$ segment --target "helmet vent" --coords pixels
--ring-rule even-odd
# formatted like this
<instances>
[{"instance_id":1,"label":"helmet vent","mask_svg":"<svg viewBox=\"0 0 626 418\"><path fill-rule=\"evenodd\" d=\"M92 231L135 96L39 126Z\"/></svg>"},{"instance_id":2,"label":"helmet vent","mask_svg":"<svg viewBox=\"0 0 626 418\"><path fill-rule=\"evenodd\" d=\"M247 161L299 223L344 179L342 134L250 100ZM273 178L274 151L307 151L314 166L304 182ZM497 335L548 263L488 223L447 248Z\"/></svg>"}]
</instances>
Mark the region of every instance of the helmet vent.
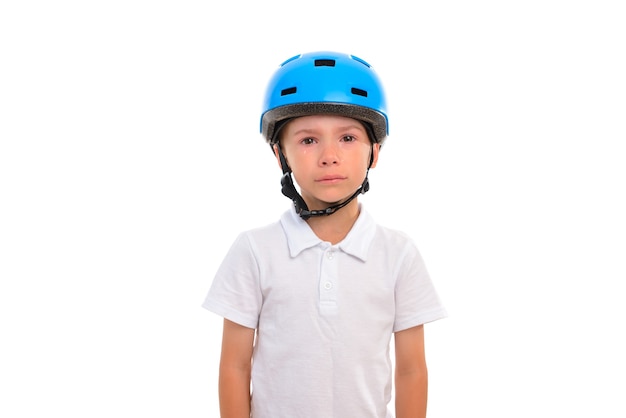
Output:
<instances>
[{"instance_id":1,"label":"helmet vent","mask_svg":"<svg viewBox=\"0 0 626 418\"><path fill-rule=\"evenodd\" d=\"M316 59L315 62L314 61L316 67L319 66L325 66L334 67L335 65L335 60L333 59Z\"/></svg>"},{"instance_id":2,"label":"helmet vent","mask_svg":"<svg viewBox=\"0 0 626 418\"><path fill-rule=\"evenodd\" d=\"M288 88L281 90L281 96L291 95L292 94L296 93L297 89L296 87L291 87L289 88Z\"/></svg>"},{"instance_id":3,"label":"helmet vent","mask_svg":"<svg viewBox=\"0 0 626 418\"><path fill-rule=\"evenodd\" d=\"M351 91L353 94L358 95L365 97L369 96L368 95L367 91L360 89L356 88L352 88Z\"/></svg>"}]
</instances>

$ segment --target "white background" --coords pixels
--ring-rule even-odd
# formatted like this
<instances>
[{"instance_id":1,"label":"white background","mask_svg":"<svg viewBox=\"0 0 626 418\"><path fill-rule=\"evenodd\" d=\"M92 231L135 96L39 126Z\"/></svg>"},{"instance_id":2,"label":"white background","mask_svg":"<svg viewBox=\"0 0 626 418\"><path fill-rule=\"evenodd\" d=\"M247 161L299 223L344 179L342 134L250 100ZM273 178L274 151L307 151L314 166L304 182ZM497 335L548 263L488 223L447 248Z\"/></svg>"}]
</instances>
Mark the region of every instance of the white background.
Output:
<instances>
[{"instance_id":1,"label":"white background","mask_svg":"<svg viewBox=\"0 0 626 418\"><path fill-rule=\"evenodd\" d=\"M626 112L626 16L615 1L447 1L410 3L397 1L122 1L4 1L0 9L0 417L218 417L216 381L222 320L199 307L221 258L238 232L276 220L290 204L279 192L280 171L257 130L264 84L280 62L296 53L325 49L350 52L370 62L386 83L390 108L390 135L363 201L380 223L407 231L418 243L451 317L426 326L430 382L429 417L625 417L624 280L626 276L625 116Z\"/></svg>"}]
</instances>

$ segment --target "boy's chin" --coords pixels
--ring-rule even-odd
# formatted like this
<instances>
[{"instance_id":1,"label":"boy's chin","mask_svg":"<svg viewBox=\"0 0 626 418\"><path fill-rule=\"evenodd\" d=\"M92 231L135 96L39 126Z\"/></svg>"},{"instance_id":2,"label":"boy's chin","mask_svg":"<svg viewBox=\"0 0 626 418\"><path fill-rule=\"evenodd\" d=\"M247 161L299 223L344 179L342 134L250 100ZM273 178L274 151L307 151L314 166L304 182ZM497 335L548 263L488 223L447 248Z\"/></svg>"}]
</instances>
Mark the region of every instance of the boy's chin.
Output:
<instances>
[{"instance_id":1,"label":"boy's chin","mask_svg":"<svg viewBox=\"0 0 626 418\"><path fill-rule=\"evenodd\" d=\"M349 199L351 195L347 196L343 197L338 200L332 200L331 201L332 197L328 197L324 199L317 198L313 200L310 205L307 200L307 205L309 206L309 210L324 210L328 208L342 203Z\"/></svg>"}]
</instances>

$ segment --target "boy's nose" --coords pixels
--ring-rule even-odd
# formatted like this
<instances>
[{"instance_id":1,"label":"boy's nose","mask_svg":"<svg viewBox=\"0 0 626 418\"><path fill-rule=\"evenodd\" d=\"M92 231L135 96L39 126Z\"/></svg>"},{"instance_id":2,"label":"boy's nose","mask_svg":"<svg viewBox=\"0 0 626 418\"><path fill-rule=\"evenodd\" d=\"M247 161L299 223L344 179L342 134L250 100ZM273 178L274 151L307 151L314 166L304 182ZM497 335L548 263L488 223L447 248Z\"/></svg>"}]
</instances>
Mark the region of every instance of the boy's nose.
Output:
<instances>
[{"instance_id":1,"label":"boy's nose","mask_svg":"<svg viewBox=\"0 0 626 418\"><path fill-rule=\"evenodd\" d=\"M324 147L321 155L320 162L323 165L329 165L338 164L340 160L338 150L336 145L330 144Z\"/></svg>"}]
</instances>

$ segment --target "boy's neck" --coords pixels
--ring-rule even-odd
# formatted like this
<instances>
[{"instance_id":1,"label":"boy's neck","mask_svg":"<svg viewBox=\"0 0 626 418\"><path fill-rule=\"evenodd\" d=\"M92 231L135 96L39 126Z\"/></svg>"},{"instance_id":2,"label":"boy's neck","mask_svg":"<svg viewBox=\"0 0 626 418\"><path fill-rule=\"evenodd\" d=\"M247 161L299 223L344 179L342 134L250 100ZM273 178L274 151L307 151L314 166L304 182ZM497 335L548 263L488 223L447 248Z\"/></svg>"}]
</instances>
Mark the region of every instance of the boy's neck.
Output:
<instances>
[{"instance_id":1,"label":"boy's neck","mask_svg":"<svg viewBox=\"0 0 626 418\"><path fill-rule=\"evenodd\" d=\"M342 241L347 235L358 218L360 210L357 199L355 199L344 207L329 216L311 217L306 221L315 234L322 240L329 242L334 245Z\"/></svg>"}]
</instances>

